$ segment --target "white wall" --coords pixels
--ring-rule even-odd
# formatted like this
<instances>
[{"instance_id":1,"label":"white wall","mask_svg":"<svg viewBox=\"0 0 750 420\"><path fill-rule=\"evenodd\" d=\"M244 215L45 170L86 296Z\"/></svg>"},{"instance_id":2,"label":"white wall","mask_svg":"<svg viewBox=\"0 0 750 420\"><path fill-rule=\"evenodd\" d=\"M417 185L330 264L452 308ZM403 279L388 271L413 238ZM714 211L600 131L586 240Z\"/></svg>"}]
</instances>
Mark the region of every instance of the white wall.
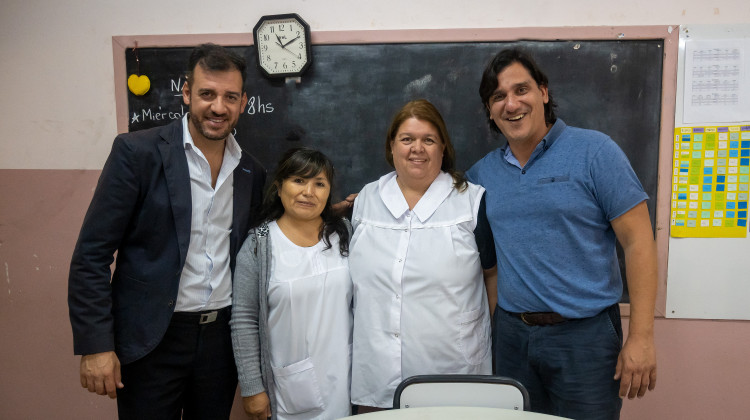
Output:
<instances>
[{"instance_id":1,"label":"white wall","mask_svg":"<svg viewBox=\"0 0 750 420\"><path fill-rule=\"evenodd\" d=\"M128 35L202 33L250 33L258 18L265 14L296 12L305 18L313 30L361 30L450 28L592 26L705 23L741 23L750 21L750 2L743 0L691 0L671 1L637 0L623 1L601 0L526 0L514 2L497 0L419 0L415 1L387 0L368 1L304 0L300 1L280 0L265 2L247 0L183 1L29 0L3 0L0 4L0 93L0 169L99 169L103 164L116 131L111 41L112 35Z\"/></svg>"}]
</instances>

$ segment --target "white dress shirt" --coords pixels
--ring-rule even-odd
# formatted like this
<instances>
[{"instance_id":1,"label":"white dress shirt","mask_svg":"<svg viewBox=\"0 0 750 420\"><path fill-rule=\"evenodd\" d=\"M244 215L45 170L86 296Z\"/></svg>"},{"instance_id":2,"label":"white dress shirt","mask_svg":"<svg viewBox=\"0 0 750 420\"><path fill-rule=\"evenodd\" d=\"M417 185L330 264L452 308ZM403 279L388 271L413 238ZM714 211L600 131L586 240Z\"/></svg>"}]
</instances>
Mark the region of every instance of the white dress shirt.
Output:
<instances>
[{"instance_id":1,"label":"white dress shirt","mask_svg":"<svg viewBox=\"0 0 750 420\"><path fill-rule=\"evenodd\" d=\"M396 182L396 173L392 172L365 187L356 199L353 214L354 232L349 260L354 290L354 312L352 386L352 403L370 406L391 407L395 388L405 378L420 374L491 374L490 323L486 292L474 231L483 188L472 183L460 194L453 186L453 179L449 174L441 172L413 209L409 210L408 205Z\"/></svg>"},{"instance_id":2,"label":"white dress shirt","mask_svg":"<svg viewBox=\"0 0 750 420\"><path fill-rule=\"evenodd\" d=\"M207 160L201 151L195 145L188 129L188 114L183 119L183 139L190 177L192 208L190 241L185 264L181 275L175 311L190 312L218 309L231 305L230 235L233 217L233 172L239 163L241 156L241 148L231 134L227 136L222 165L214 188L212 185L211 169Z\"/></svg>"},{"instance_id":3,"label":"white dress shirt","mask_svg":"<svg viewBox=\"0 0 750 420\"><path fill-rule=\"evenodd\" d=\"M352 314L351 309L352 289L347 258L340 255L337 235L331 235L332 247L326 250L322 240L312 247L300 247L289 240L274 221L269 224L272 252L271 274L268 292L268 318L271 361L278 408L275 414L278 420L336 419L350 415L350 379Z\"/></svg>"}]
</instances>

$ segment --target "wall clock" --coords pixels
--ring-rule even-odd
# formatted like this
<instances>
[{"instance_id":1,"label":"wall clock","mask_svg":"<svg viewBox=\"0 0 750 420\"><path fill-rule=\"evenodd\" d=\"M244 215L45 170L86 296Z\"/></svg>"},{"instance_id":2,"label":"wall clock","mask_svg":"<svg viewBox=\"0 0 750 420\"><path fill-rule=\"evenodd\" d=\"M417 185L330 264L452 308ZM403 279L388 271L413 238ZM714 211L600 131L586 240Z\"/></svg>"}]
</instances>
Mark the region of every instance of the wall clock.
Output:
<instances>
[{"instance_id":1,"label":"wall clock","mask_svg":"<svg viewBox=\"0 0 750 420\"><path fill-rule=\"evenodd\" d=\"M253 29L253 33L259 67L265 76L273 78L280 77L300 77L309 67L312 60L310 36L310 27L298 14L290 13L291 14L268 15L261 17Z\"/></svg>"}]
</instances>

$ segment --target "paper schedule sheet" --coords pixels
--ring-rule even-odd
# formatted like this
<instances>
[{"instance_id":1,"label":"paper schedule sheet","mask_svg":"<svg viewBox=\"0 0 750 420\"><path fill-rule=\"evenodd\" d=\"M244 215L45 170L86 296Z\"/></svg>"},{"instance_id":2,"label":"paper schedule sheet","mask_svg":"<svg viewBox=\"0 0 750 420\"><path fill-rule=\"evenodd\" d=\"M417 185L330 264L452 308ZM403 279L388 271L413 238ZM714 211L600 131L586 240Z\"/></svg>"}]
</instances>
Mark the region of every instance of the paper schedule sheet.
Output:
<instances>
[{"instance_id":1,"label":"paper schedule sheet","mask_svg":"<svg viewBox=\"0 0 750 420\"><path fill-rule=\"evenodd\" d=\"M683 101L683 123L718 123L750 120L750 53L747 41L740 39L724 39L720 40L689 40L685 45L685 79Z\"/></svg>"}]
</instances>

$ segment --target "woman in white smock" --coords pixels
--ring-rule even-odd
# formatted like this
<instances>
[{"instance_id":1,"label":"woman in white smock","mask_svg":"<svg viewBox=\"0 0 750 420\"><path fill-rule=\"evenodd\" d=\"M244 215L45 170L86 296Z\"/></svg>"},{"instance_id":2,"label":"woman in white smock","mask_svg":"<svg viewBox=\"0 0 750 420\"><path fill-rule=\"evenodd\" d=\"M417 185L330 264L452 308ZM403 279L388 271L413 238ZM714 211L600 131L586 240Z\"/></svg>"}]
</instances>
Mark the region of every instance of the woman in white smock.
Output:
<instances>
[{"instance_id":1,"label":"woman in white smock","mask_svg":"<svg viewBox=\"0 0 750 420\"><path fill-rule=\"evenodd\" d=\"M354 289L354 321L352 383L352 402L367 412L370 407L391 408L395 388L405 378L420 374L491 374L490 329L490 308L494 308L496 297L496 269L494 247L482 205L484 188L467 182L455 168L455 154L442 118L436 108L424 99L407 103L395 116L386 138L386 160L396 169L364 187L355 200L352 221L355 230L351 244L350 267Z\"/></svg>"},{"instance_id":2,"label":"woman in white smock","mask_svg":"<svg viewBox=\"0 0 750 420\"><path fill-rule=\"evenodd\" d=\"M348 222L332 214L330 193L334 167L325 155L312 149L300 148L288 151L281 160L272 184L266 195L263 212L266 222L251 230L238 255L233 287L232 337L244 409L253 419L334 419L350 415L351 313L352 289L347 260L349 239L351 228Z\"/></svg>"}]
</instances>

